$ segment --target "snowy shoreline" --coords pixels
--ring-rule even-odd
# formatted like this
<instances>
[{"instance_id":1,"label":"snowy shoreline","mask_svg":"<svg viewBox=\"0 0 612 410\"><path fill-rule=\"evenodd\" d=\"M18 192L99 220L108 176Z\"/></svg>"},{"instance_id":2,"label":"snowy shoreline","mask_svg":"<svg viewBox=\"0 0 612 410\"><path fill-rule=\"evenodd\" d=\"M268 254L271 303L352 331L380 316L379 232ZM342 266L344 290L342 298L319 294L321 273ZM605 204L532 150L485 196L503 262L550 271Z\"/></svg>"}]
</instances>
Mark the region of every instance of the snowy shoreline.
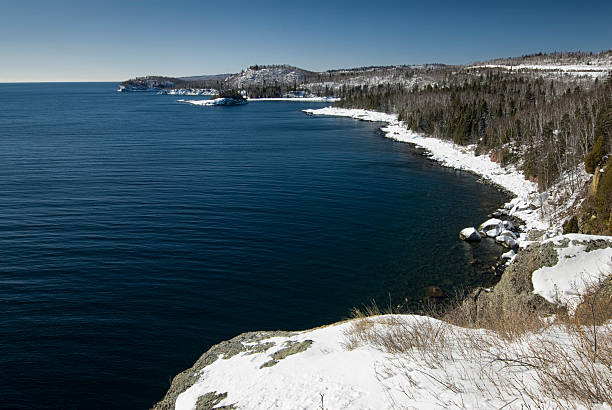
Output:
<instances>
[{"instance_id":1,"label":"snowy shoreline","mask_svg":"<svg viewBox=\"0 0 612 410\"><path fill-rule=\"evenodd\" d=\"M426 150L425 155L443 165L455 169L470 172L479 176L485 181L513 194L515 198L503 206L508 211L503 215L516 217L524 222L522 229L525 233L533 230L548 231L552 234L560 234L561 224L558 219L536 209L549 207L547 200L551 195L543 197L538 191L537 183L525 179L524 175L519 170L512 166L504 168L499 163L492 161L488 155L475 155L475 145L463 146L434 137L428 137L410 130L399 120L397 115L361 109L327 107L319 109L306 109L302 111L309 115L317 115L346 117L366 121L388 123L381 128L386 137L401 142L409 143ZM574 195L566 195L563 207L569 206L574 200ZM518 242L526 244L526 235L522 235ZM585 181L588 177L583 170L579 177Z\"/></svg>"},{"instance_id":2,"label":"snowy shoreline","mask_svg":"<svg viewBox=\"0 0 612 410\"><path fill-rule=\"evenodd\" d=\"M593 240L612 241L612 237L585 235L562 235L562 220L554 213L546 216L540 209L553 206L547 202L550 193L558 194L559 186L553 187L545 195L539 194L537 184L526 179L522 173L514 167L503 168L499 163L492 161L488 155L475 155L475 146L462 146L433 137L427 137L410 130L398 119L397 115L359 109L348 109L332 107L302 110L307 114L346 117L367 121L388 123L381 129L387 138L415 145L426 150L427 156L445 166L474 173L481 176L485 180L517 196L493 213L495 217L516 217L525 224L520 227L520 234L515 237L516 232L509 232L510 228L506 229L507 222L494 218L484 222L478 229L467 227L459 234L467 235L466 231L475 232L495 238L497 242L507 245L511 250L501 256L508 266L516 256L519 248L524 248L535 242L555 242L573 241L566 252L578 265L570 263L563 258L551 267L533 272L532 280L534 291L552 303L562 303L570 308L575 307L577 303L574 293L578 289L583 291L587 285L603 278L602 268L612 257L612 249L585 254L585 248L581 243ZM577 192L565 196L556 206L561 210L566 209L576 201ZM586 183L590 176L583 171L578 175L582 183ZM529 239L531 230L535 231L541 239L534 241ZM484 225L490 225L492 232ZM579 269L581 265L589 269Z\"/></svg>"},{"instance_id":3,"label":"snowy shoreline","mask_svg":"<svg viewBox=\"0 0 612 410\"><path fill-rule=\"evenodd\" d=\"M531 196L537 193L537 184L527 180L519 171L512 167L507 169L495 162L491 161L487 155L476 156L474 152L475 146L462 146L434 137L428 137L407 129L398 119L397 115L359 109L348 109L332 107L326 107L319 109L306 109L302 111L311 115L321 115L347 117L365 121L378 122L387 122L386 126L381 128L386 137L401 142L411 143L426 150L429 157L444 165L455 169L469 171L474 173L510 192L516 196L527 200Z\"/></svg>"}]
</instances>

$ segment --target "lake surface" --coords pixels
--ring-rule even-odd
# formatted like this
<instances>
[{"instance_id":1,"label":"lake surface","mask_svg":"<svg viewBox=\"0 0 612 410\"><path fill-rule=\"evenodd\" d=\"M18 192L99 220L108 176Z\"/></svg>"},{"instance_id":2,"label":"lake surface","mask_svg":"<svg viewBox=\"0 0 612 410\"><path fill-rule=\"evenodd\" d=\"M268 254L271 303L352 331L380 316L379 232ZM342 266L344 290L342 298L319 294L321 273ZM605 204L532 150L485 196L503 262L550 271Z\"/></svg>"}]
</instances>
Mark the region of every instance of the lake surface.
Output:
<instances>
[{"instance_id":1,"label":"lake surface","mask_svg":"<svg viewBox=\"0 0 612 410\"><path fill-rule=\"evenodd\" d=\"M317 103L257 102L235 107L196 107L176 102L179 97L139 93L115 93L116 84L91 84L0 84L0 370L0 407L15 408L146 409L163 396L173 375L188 367L213 344L245 331L271 329L304 329L349 317L351 308L377 300L380 305L404 303L416 308L427 285L439 285L446 291L482 280L484 275L470 263L476 257L484 262L502 251L488 242L474 247L458 240L459 229L480 223L508 197L469 174L440 167L417 153L411 146L383 138L378 125L349 119L305 116L300 109L325 106Z\"/></svg>"}]
</instances>

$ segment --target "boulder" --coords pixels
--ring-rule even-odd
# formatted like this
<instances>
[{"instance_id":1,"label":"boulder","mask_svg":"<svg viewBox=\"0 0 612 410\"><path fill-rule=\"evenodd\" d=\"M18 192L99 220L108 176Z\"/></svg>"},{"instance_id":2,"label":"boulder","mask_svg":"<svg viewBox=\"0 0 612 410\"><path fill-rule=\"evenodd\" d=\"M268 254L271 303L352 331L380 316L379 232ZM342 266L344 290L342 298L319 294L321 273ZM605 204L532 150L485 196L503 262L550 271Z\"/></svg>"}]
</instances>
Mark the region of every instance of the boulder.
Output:
<instances>
[{"instance_id":1,"label":"boulder","mask_svg":"<svg viewBox=\"0 0 612 410\"><path fill-rule=\"evenodd\" d=\"M493 218L486 221L478 227L478 231L484 235L490 237L494 238L498 236L504 229L502 221L496 218Z\"/></svg>"},{"instance_id":2,"label":"boulder","mask_svg":"<svg viewBox=\"0 0 612 410\"><path fill-rule=\"evenodd\" d=\"M459 235L460 239L461 239L468 242L477 242L481 240L481 236L478 232L474 227L468 227L460 231Z\"/></svg>"},{"instance_id":3,"label":"boulder","mask_svg":"<svg viewBox=\"0 0 612 410\"><path fill-rule=\"evenodd\" d=\"M499 219L495 218L492 218L484 222L479 226L479 230L488 230L490 226L491 227L497 226L501 224L503 222Z\"/></svg>"},{"instance_id":4,"label":"boulder","mask_svg":"<svg viewBox=\"0 0 612 410\"><path fill-rule=\"evenodd\" d=\"M526 201L518 197L513 199L509 202L504 205L502 212L502 214L507 215L512 215L518 211L522 211L526 210L531 206Z\"/></svg>"}]
</instances>

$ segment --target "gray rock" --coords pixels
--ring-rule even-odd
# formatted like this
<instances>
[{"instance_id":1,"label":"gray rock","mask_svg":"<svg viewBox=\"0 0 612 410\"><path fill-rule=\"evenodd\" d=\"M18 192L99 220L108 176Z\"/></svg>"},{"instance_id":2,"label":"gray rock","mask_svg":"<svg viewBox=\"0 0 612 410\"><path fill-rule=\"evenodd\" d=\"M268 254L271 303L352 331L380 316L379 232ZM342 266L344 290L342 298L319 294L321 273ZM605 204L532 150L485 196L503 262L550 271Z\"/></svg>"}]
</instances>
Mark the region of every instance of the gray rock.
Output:
<instances>
[{"instance_id":1,"label":"gray rock","mask_svg":"<svg viewBox=\"0 0 612 410\"><path fill-rule=\"evenodd\" d=\"M273 366L277 364L281 360L291 355L303 352L311 346L313 342L312 340L306 340L302 342L292 341L288 341L285 343L285 347L277 351L271 355L271 360L264 363L260 366L260 369Z\"/></svg>"},{"instance_id":2,"label":"gray rock","mask_svg":"<svg viewBox=\"0 0 612 410\"><path fill-rule=\"evenodd\" d=\"M237 408L234 405L224 406L218 406L219 403L227 397L227 392L224 393L210 392L199 397L196 403L196 410L213 410L211 409L220 410L233 410Z\"/></svg>"},{"instance_id":3,"label":"gray rock","mask_svg":"<svg viewBox=\"0 0 612 410\"><path fill-rule=\"evenodd\" d=\"M494 238L500 234L503 229L503 225L502 221L496 218L493 218L486 221L479 226L478 231L482 233L483 235Z\"/></svg>"},{"instance_id":4,"label":"gray rock","mask_svg":"<svg viewBox=\"0 0 612 410\"><path fill-rule=\"evenodd\" d=\"M266 332L250 332L241 334L229 340L225 341L213 346L199 358L191 368L184 371L175 376L169 389L163 399L153 406L152 410L173 410L175 406L175 402L178 395L185 391L198 381L200 372L209 365L220 359L228 359L239 353L248 353L252 351L270 347L269 342L262 342L273 337L287 337L295 334L294 332L280 331L268 331ZM214 397L211 395L205 402L214 402Z\"/></svg>"}]
</instances>

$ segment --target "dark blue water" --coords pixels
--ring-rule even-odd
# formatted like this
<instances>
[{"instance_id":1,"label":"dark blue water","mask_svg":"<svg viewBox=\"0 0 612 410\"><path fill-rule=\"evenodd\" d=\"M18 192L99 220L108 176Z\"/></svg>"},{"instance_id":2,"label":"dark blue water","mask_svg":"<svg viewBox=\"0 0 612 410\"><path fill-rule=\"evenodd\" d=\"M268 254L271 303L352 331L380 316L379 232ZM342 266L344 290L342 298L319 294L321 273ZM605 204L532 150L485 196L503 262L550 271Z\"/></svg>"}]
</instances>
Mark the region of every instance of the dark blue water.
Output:
<instances>
[{"instance_id":1,"label":"dark blue water","mask_svg":"<svg viewBox=\"0 0 612 410\"><path fill-rule=\"evenodd\" d=\"M479 184L473 176L437 166L406 145L382 137L376 124L340 118L307 117L299 110L323 104L260 102L238 107L195 107L177 103L174 96L115 93L116 84L0 84L0 401L0 408L146 408L162 397L172 376L192 364L210 345L251 329L303 329L348 317L350 309L376 299L381 304L407 302L416 307L426 285L438 285L449 291L457 285L477 282L483 276L469 262L500 251L493 245L468 246L457 239L460 228L478 223L507 197L490 186Z\"/></svg>"}]
</instances>

